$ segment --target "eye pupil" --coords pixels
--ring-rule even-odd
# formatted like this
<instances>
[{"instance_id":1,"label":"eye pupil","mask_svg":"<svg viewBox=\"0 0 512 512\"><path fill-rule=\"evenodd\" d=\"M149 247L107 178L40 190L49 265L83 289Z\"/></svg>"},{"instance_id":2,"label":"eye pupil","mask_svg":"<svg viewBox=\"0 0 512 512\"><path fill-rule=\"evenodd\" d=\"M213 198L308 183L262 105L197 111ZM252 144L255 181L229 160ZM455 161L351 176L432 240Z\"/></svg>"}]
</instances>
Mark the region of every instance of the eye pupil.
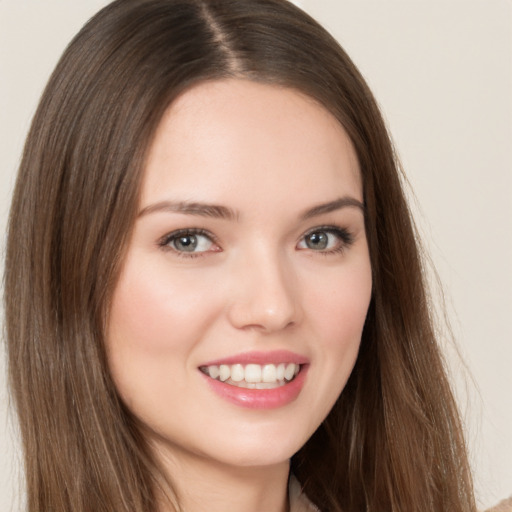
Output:
<instances>
[{"instance_id":1,"label":"eye pupil","mask_svg":"<svg viewBox=\"0 0 512 512\"><path fill-rule=\"evenodd\" d=\"M185 235L181 236L174 241L175 248L180 251L192 252L196 249L198 244L197 237L193 235Z\"/></svg>"},{"instance_id":2,"label":"eye pupil","mask_svg":"<svg viewBox=\"0 0 512 512\"><path fill-rule=\"evenodd\" d=\"M325 249L328 244L328 235L324 232L316 232L311 234L306 237L306 245L311 249Z\"/></svg>"}]
</instances>

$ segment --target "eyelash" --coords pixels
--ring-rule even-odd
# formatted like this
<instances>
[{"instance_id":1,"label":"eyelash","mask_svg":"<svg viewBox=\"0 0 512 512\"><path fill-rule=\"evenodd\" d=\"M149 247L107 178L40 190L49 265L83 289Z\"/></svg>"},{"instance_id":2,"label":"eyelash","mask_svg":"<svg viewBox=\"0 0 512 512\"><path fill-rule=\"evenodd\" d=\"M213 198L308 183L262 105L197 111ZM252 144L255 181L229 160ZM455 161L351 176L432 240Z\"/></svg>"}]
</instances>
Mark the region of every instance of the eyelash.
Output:
<instances>
[{"instance_id":1,"label":"eyelash","mask_svg":"<svg viewBox=\"0 0 512 512\"><path fill-rule=\"evenodd\" d=\"M217 238L211 233L203 229L195 228L187 228L183 229L180 229L167 234L159 240L158 245L165 251L171 251L179 257L188 258L195 258L203 256L208 251L194 253L194 252L179 251L171 246L170 244L181 237L187 236L195 236L199 235L208 238L213 244L217 244Z\"/></svg>"},{"instance_id":2,"label":"eyelash","mask_svg":"<svg viewBox=\"0 0 512 512\"><path fill-rule=\"evenodd\" d=\"M326 256L343 253L347 249L354 243L354 237L348 229L330 225L324 225L315 227L308 231L301 237L300 241L304 240L308 237L316 233L326 233L338 236L339 242L334 248L327 250L313 251L313 252Z\"/></svg>"},{"instance_id":3,"label":"eyelash","mask_svg":"<svg viewBox=\"0 0 512 512\"><path fill-rule=\"evenodd\" d=\"M158 242L158 246L165 251L171 251L179 257L188 258L195 258L204 256L207 251L193 252L180 251L170 245L172 242L184 236L195 236L199 235L208 238L213 244L217 244L217 238L210 232L203 229L195 228L186 228L174 231L165 235ZM325 233L335 235L340 241L334 248L327 250L316 250L310 249L314 252L326 256L342 253L354 243L354 236L345 228L341 228L337 226L328 225L314 227L308 231L300 238L298 243L303 241L308 237L316 233Z\"/></svg>"}]
</instances>

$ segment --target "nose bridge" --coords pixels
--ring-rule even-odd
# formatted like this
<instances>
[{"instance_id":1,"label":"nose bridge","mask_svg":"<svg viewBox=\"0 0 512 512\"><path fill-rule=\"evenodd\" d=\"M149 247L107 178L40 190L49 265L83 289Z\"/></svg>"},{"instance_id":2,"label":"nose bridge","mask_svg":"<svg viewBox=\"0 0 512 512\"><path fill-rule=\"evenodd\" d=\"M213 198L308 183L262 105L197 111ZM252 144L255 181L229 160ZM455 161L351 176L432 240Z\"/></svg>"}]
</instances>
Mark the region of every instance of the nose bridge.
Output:
<instances>
[{"instance_id":1,"label":"nose bridge","mask_svg":"<svg viewBox=\"0 0 512 512\"><path fill-rule=\"evenodd\" d=\"M294 270L285 253L276 247L261 244L254 250L240 255L234 276L234 285L235 291L230 310L230 317L232 324L239 328L258 328L266 332L276 331L298 322L300 318L300 310Z\"/></svg>"}]
</instances>

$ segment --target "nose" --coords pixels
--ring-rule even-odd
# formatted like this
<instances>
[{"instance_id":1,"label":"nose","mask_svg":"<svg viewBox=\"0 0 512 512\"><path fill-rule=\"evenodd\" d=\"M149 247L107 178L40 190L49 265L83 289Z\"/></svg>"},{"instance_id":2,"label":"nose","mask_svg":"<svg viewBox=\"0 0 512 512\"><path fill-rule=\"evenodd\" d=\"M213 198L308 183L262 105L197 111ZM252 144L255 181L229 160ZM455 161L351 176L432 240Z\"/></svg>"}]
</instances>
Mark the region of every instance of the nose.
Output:
<instances>
[{"instance_id":1,"label":"nose","mask_svg":"<svg viewBox=\"0 0 512 512\"><path fill-rule=\"evenodd\" d=\"M243 258L231 276L232 292L228 314L231 324L238 329L256 329L266 334L282 330L298 324L302 318L302 309L300 303L298 280L293 268L283 255L260 254Z\"/></svg>"}]
</instances>

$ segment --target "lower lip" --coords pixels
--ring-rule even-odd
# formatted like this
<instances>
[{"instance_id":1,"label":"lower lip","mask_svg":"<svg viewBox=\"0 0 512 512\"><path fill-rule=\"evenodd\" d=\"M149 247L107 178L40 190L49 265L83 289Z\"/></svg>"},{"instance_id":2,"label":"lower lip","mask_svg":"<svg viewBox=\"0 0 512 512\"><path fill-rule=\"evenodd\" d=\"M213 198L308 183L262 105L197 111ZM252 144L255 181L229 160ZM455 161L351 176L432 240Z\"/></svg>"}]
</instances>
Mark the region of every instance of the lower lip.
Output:
<instances>
[{"instance_id":1,"label":"lower lip","mask_svg":"<svg viewBox=\"0 0 512 512\"><path fill-rule=\"evenodd\" d=\"M211 389L218 395L229 402L241 407L256 409L273 409L282 407L292 402L297 398L301 391L305 381L308 365L302 365L301 370L293 380L282 386L271 389L250 389L238 387L213 379L201 372Z\"/></svg>"}]
</instances>

